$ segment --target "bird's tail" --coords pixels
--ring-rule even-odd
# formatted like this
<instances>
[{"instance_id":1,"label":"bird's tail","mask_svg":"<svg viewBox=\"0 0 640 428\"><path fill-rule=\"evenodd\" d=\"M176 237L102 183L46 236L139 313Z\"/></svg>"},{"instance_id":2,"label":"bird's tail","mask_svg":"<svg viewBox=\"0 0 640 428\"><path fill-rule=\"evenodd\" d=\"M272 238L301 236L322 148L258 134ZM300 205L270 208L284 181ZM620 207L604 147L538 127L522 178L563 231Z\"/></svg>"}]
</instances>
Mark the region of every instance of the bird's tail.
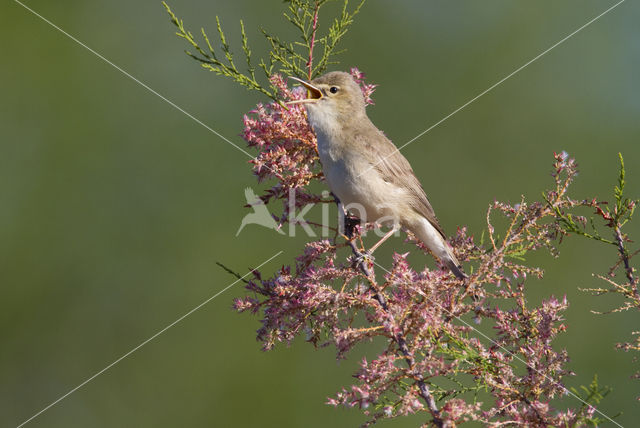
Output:
<instances>
[{"instance_id":1,"label":"bird's tail","mask_svg":"<svg viewBox=\"0 0 640 428\"><path fill-rule=\"evenodd\" d=\"M461 265L449 247L449 253L447 259L441 259L444 263L450 270L458 279L466 279L468 276L464 272ZM448 246L448 244L444 243Z\"/></svg>"},{"instance_id":2,"label":"bird's tail","mask_svg":"<svg viewBox=\"0 0 640 428\"><path fill-rule=\"evenodd\" d=\"M439 258L446 267L459 279L464 279L468 277L464 272L460 263L455 256L451 247L439 231L425 218L421 218L417 225L411 228L412 232L420 239L435 256Z\"/></svg>"}]
</instances>

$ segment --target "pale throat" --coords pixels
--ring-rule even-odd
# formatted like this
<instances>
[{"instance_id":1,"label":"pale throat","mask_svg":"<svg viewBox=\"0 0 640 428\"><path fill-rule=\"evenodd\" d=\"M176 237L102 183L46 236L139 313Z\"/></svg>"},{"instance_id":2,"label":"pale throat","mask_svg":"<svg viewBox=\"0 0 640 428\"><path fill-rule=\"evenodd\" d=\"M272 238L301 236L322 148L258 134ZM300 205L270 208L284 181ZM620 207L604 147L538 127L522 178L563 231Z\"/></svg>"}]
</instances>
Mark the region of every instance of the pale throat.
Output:
<instances>
[{"instance_id":1,"label":"pale throat","mask_svg":"<svg viewBox=\"0 0 640 428\"><path fill-rule=\"evenodd\" d=\"M329 157L333 159L343 142L341 135L343 132L338 112L329 106L325 105L308 105L307 110L309 123L314 131L316 135L318 143L318 150L322 160L327 161Z\"/></svg>"},{"instance_id":2,"label":"pale throat","mask_svg":"<svg viewBox=\"0 0 640 428\"><path fill-rule=\"evenodd\" d=\"M321 134L331 140L335 139L338 137L341 130L340 120L337 111L329 106L325 105L309 105L307 108L309 122L319 139Z\"/></svg>"}]
</instances>

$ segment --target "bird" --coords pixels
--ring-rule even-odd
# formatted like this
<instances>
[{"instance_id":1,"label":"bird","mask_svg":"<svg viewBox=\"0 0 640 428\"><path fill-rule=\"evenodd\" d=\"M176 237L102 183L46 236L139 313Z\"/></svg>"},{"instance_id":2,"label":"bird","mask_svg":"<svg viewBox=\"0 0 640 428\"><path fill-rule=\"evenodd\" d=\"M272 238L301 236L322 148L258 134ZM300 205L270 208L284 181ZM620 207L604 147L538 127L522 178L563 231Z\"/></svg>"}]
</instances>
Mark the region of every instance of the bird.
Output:
<instances>
[{"instance_id":1,"label":"bird","mask_svg":"<svg viewBox=\"0 0 640 428\"><path fill-rule=\"evenodd\" d=\"M308 121L317 138L317 148L324 176L330 189L348 211L360 218L364 223L373 222L392 228L370 251L376 248L396 230L402 228L411 232L459 279L467 278L447 239L421 184L408 161L388 138L372 122L367 115L365 99L360 86L348 72L332 71L309 81L291 77L307 89L307 98L287 102L288 105L301 104L306 108Z\"/></svg>"}]
</instances>

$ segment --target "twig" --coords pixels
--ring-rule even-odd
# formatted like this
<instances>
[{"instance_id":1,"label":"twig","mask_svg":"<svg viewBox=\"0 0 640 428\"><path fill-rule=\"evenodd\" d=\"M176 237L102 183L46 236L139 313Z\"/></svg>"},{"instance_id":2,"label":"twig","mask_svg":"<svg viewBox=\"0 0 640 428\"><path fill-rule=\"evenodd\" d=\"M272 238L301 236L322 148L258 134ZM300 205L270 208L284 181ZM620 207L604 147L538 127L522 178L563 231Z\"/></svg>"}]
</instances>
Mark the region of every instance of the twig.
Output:
<instances>
[{"instance_id":1,"label":"twig","mask_svg":"<svg viewBox=\"0 0 640 428\"><path fill-rule=\"evenodd\" d=\"M633 267L630 265L629 256L624 244L624 239L622 234L621 227L619 223L617 223L614 229L614 232L618 250L621 256L621 260L623 261L626 275L629 282L632 287L637 295L637 288L636 279L633 273Z\"/></svg>"},{"instance_id":2,"label":"twig","mask_svg":"<svg viewBox=\"0 0 640 428\"><path fill-rule=\"evenodd\" d=\"M312 34L310 43L309 48L309 58L307 63L308 73L308 81L312 81L313 61L313 52L315 43L317 28L318 16L320 4L316 0L313 18L312 30Z\"/></svg>"},{"instance_id":3,"label":"twig","mask_svg":"<svg viewBox=\"0 0 640 428\"><path fill-rule=\"evenodd\" d=\"M238 279L242 281L247 284L249 284L249 280L244 279L244 276L243 276L229 268L221 263L216 261L216 265L220 266L220 267L228 273L234 276Z\"/></svg>"}]
</instances>

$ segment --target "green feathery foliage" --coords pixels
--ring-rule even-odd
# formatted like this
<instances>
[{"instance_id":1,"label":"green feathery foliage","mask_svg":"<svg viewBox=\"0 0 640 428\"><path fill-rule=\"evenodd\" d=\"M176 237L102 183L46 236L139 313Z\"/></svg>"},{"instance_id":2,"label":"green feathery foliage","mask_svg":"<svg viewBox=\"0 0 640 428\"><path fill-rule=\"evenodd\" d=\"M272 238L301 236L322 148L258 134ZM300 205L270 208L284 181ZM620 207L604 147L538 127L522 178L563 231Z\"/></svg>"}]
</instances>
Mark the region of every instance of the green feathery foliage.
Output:
<instances>
[{"instance_id":1,"label":"green feathery foliage","mask_svg":"<svg viewBox=\"0 0 640 428\"><path fill-rule=\"evenodd\" d=\"M610 229L621 229L632 217L638 200L631 200L624 196L625 180L625 171L624 160L621 153L619 153L620 169L617 184L614 188L614 195L615 204L611 204L593 201L585 201L575 204L585 206L596 207L596 214L605 221L605 226ZM565 233L574 233L592 240L598 241L618 247L621 243L616 239L609 239L602 236L593 217L589 219L590 230L587 232L585 217L577 216L562 211L558 208L555 209L556 218ZM608 208L613 205L613 209ZM622 248L626 251L623 244Z\"/></svg>"},{"instance_id":2,"label":"green feathery foliage","mask_svg":"<svg viewBox=\"0 0 640 428\"><path fill-rule=\"evenodd\" d=\"M238 69L218 16L215 17L222 56L217 52L203 27L201 31L204 47L184 25L167 4L163 2L172 22L177 28L176 34L187 41L196 52L186 51L187 55L199 62L205 68L215 73L232 79L246 88L260 92L278 102L277 89L269 83L269 79L275 72L296 76L310 80L326 71L329 65L336 64L335 57L345 50L337 50L337 46L348 30L366 0L360 0L355 7L349 7L349 0L343 0L341 11L324 33L319 34L318 17L321 8L332 0L287 0L287 9L283 14L287 21L297 29L300 35L300 40L295 42L284 42L277 36L263 29L261 31L270 46L269 59L259 59L258 66L264 74L265 80L261 81L257 76L243 21L240 21L240 32L246 70ZM314 52L317 48L320 53L319 57L314 59Z\"/></svg>"},{"instance_id":3,"label":"green feathery foliage","mask_svg":"<svg viewBox=\"0 0 640 428\"><path fill-rule=\"evenodd\" d=\"M624 197L624 188L626 183L625 178L625 171L624 160L622 154L618 153L620 164L620 170L618 180L618 184L614 189L614 195L616 202L616 207L614 214L615 220L620 223L620 227L624 226L632 217L638 200L631 200L628 198Z\"/></svg>"},{"instance_id":4,"label":"green feathery foliage","mask_svg":"<svg viewBox=\"0 0 640 428\"><path fill-rule=\"evenodd\" d=\"M578 388L571 387L570 389L582 402L581 410L584 410L586 407L591 406L595 407L613 390L608 386L599 386L598 375L594 375L591 383L587 386L582 385ZM581 418L579 421L587 426L594 427L600 426L605 421L595 414L592 418ZM620 416L620 413L611 417L614 418Z\"/></svg>"}]
</instances>

